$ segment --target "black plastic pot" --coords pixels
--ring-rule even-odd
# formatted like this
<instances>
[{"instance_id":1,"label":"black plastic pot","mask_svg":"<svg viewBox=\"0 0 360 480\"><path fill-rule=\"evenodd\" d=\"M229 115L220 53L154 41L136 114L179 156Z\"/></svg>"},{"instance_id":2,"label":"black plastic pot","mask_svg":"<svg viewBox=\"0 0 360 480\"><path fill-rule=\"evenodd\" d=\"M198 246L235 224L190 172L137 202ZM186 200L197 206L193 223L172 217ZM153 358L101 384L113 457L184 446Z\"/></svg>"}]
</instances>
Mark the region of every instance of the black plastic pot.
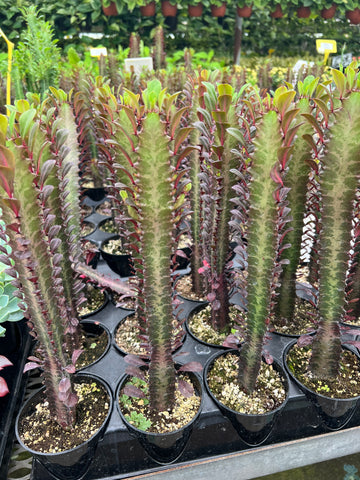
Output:
<instances>
[{"instance_id":1,"label":"black plastic pot","mask_svg":"<svg viewBox=\"0 0 360 480\"><path fill-rule=\"evenodd\" d=\"M220 352L211 357L207 363L204 370L204 381L207 391L222 413L231 423L243 441L250 446L258 446L265 442L271 434L276 418L284 408L289 397L289 383L287 375L285 371L279 363L274 360L273 365L274 369L281 373L284 379L285 388L287 393L285 401L276 409L264 414L247 414L238 412L229 408L220 402L212 393L207 380L208 375L215 360L220 356L230 354L240 355L238 350L231 350L226 352Z\"/></svg>"},{"instance_id":2,"label":"black plastic pot","mask_svg":"<svg viewBox=\"0 0 360 480\"><path fill-rule=\"evenodd\" d=\"M20 411L16 420L16 433L17 439L21 446L31 454L52 476L59 480L81 480L88 470L95 454L98 443L103 436L112 411L113 401L110 388L104 381L96 377L82 373L77 375L78 381L83 382L89 379L97 382L104 387L109 397L109 412L100 429L87 441L72 449L57 453L40 453L28 448L22 441L19 432L19 427L22 417L28 414L43 397L44 388L33 394L23 406Z\"/></svg>"},{"instance_id":3,"label":"black plastic pot","mask_svg":"<svg viewBox=\"0 0 360 480\"><path fill-rule=\"evenodd\" d=\"M179 249L177 249L182 251L186 256L187 257L184 257L180 255L176 255L175 258L176 267L175 270L178 270L185 269L189 266L191 253L192 251L190 247L184 247Z\"/></svg>"},{"instance_id":4,"label":"black plastic pot","mask_svg":"<svg viewBox=\"0 0 360 480\"><path fill-rule=\"evenodd\" d=\"M106 354L110 347L110 331L105 325L101 325L92 321L87 320L83 320L81 323L81 327L86 336L94 339L99 336L104 332L106 332L108 340L107 345L103 353L96 359L92 362L85 366L80 369L86 368L101 360Z\"/></svg>"},{"instance_id":5,"label":"black plastic pot","mask_svg":"<svg viewBox=\"0 0 360 480\"><path fill-rule=\"evenodd\" d=\"M317 302L317 290L311 285L306 283L296 282L296 291L297 297L307 302ZM298 338L303 334L290 334L279 332L275 330L271 330L273 334L281 335L288 338ZM316 330L314 326L314 330L310 331L305 333L311 335L316 334Z\"/></svg>"},{"instance_id":6,"label":"black plastic pot","mask_svg":"<svg viewBox=\"0 0 360 480\"><path fill-rule=\"evenodd\" d=\"M106 191L105 188L99 187L95 188L82 188L82 194L88 196L92 201L96 202L100 201L104 199L106 195Z\"/></svg>"},{"instance_id":7,"label":"black plastic pot","mask_svg":"<svg viewBox=\"0 0 360 480\"><path fill-rule=\"evenodd\" d=\"M153 433L140 430L136 428L128 422L123 414L118 400L116 403L121 417L131 435L137 439L151 459L157 463L163 465L171 464L180 458L190 438L194 426L198 420L202 409L202 392L201 383L198 377L193 373L188 373L194 383L197 394L201 397L201 403L198 412L189 423L182 428L173 432L163 433ZM116 399L119 398L120 392L125 382L130 378L127 374L121 381L117 390Z\"/></svg>"},{"instance_id":8,"label":"black plastic pot","mask_svg":"<svg viewBox=\"0 0 360 480\"><path fill-rule=\"evenodd\" d=\"M5 380L8 386L10 393L3 397L0 397L0 479L8 479L7 475L8 465L10 461L13 444L13 439L15 432L14 426L16 416L22 403L26 382L28 374L23 374L24 366L30 353L33 342L32 338L29 334L25 319L18 322L5 322L6 331L5 336L0 338L0 354L5 356L12 362L12 366L6 367L1 371L1 375Z\"/></svg>"},{"instance_id":9,"label":"black plastic pot","mask_svg":"<svg viewBox=\"0 0 360 480\"><path fill-rule=\"evenodd\" d=\"M100 250L102 257L112 271L122 277L127 277L135 275L134 265L130 254L123 254L119 255L113 254L106 252L103 248L106 243L110 240L114 240L119 238L121 238L117 235L106 240L101 243Z\"/></svg>"},{"instance_id":10,"label":"black plastic pot","mask_svg":"<svg viewBox=\"0 0 360 480\"><path fill-rule=\"evenodd\" d=\"M341 429L350 421L355 411L360 396L344 399L340 399L327 397L311 390L304 385L296 378L287 365L287 355L291 348L295 345L296 341L294 341L287 346L284 352L284 365L290 377L315 407L319 416L324 424L329 430L334 431ZM343 348L349 350L355 354L355 352L343 345Z\"/></svg>"},{"instance_id":11,"label":"black plastic pot","mask_svg":"<svg viewBox=\"0 0 360 480\"><path fill-rule=\"evenodd\" d=\"M186 320L185 324L187 332L192 336L192 338L201 344L204 345L214 348L223 350L227 348L223 346L223 345L206 342L197 337L191 330L189 326L189 321L192 316L195 315L201 311L209 304L208 302L204 302L204 303L200 305L197 303L193 310L190 313L187 317Z\"/></svg>"},{"instance_id":12,"label":"black plastic pot","mask_svg":"<svg viewBox=\"0 0 360 480\"><path fill-rule=\"evenodd\" d=\"M103 292L104 296L104 299L102 304L96 309L88 313L80 315L79 313L79 317L82 321L83 320L92 316L96 314L102 310L104 308L105 308L109 301L109 296L107 292L105 291Z\"/></svg>"}]
</instances>

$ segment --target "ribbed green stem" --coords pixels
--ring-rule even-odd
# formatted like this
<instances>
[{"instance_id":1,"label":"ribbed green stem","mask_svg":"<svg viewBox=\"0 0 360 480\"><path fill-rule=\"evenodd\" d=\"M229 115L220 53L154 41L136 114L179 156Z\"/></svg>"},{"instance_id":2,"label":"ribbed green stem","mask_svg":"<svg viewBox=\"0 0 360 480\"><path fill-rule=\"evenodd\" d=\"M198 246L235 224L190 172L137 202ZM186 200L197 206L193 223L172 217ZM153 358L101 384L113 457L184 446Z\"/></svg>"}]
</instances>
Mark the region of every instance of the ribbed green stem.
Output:
<instances>
[{"instance_id":1,"label":"ribbed green stem","mask_svg":"<svg viewBox=\"0 0 360 480\"><path fill-rule=\"evenodd\" d=\"M287 196L288 205L291 210L291 214L292 220L289 224L292 230L287 233L286 243L291 245L284 251L282 257L287 259L289 263L283 265L283 270L280 279L275 314L285 322L291 322L294 313L296 298L296 274L300 259L301 245L304 223L304 217L306 209L306 199L310 170L311 151L307 142L303 139L302 135L307 134L312 134L312 128L306 123L299 127L297 134L297 138L293 148L291 159L288 164L288 170L284 182L286 187L291 189ZM310 113L309 99L304 98L299 101L297 106L300 110L299 114L304 113Z\"/></svg>"},{"instance_id":2,"label":"ribbed green stem","mask_svg":"<svg viewBox=\"0 0 360 480\"><path fill-rule=\"evenodd\" d=\"M141 159L138 169L139 173L139 203L141 210L142 247L144 279L144 294L151 353L149 374L150 378L150 403L152 411L157 412L171 409L173 405L175 392L175 371L171 354L172 322L171 287L171 270L169 260L173 250L172 231L173 227L172 216L172 185L169 178L170 158L167 139L158 113L149 113L143 123L143 127L139 140L139 155Z\"/></svg>"},{"instance_id":3,"label":"ribbed green stem","mask_svg":"<svg viewBox=\"0 0 360 480\"><path fill-rule=\"evenodd\" d=\"M311 370L317 378L332 378L338 373L341 346L338 323L342 318L345 301L345 289L351 237L353 211L360 168L360 92L352 92L343 102L339 111L335 113L335 120L330 129L331 137L327 147L327 153L323 159L324 169L320 179L320 185L322 200L320 242L320 275L319 298L318 306L320 319L320 329L313 344L311 363Z\"/></svg>"},{"instance_id":4,"label":"ribbed green stem","mask_svg":"<svg viewBox=\"0 0 360 480\"><path fill-rule=\"evenodd\" d=\"M206 294L205 287L205 277L199 274L199 270L203 265L202 263L203 257L201 245L201 198L199 174L201 170L199 150L193 150L190 155L190 175L191 185L190 196L191 222L192 247L191 260L191 272L193 292L200 298ZM194 91L193 98L193 104L190 113L190 123L197 121L197 109L199 106L198 91ZM190 141L191 145L199 145L200 133L198 129L194 129L190 134Z\"/></svg>"},{"instance_id":5,"label":"ribbed green stem","mask_svg":"<svg viewBox=\"0 0 360 480\"><path fill-rule=\"evenodd\" d=\"M25 166L28 162L23 147L13 147L15 166L15 177L13 194L20 204L20 218L15 219L14 212L9 208L5 198L1 202L7 224L17 224L19 233L9 230L10 243L15 264L14 268L18 273L31 321L39 341L39 348L46 368L43 375L47 394L53 415L59 424L66 428L70 426L75 420L75 413L74 408L68 408L58 397L60 380L68 375L65 370L66 366L71 362L63 354L64 332L64 322L57 298L57 292L54 287L53 276L53 265L52 260L43 226L43 216L38 200L38 192L34 185L35 177ZM2 148L3 154L12 155L6 149Z\"/></svg>"},{"instance_id":6,"label":"ribbed green stem","mask_svg":"<svg viewBox=\"0 0 360 480\"><path fill-rule=\"evenodd\" d=\"M271 296L272 277L277 253L277 203L274 197L274 192L277 188L275 183L270 174L278 164L278 150L281 146L282 140L278 118L276 111L268 111L264 116L258 130L258 135L255 144L256 148L251 169L252 180L249 187L250 195L249 223L247 234L248 273L247 278L247 329L245 342L240 351L239 374L239 380L246 390L251 392L254 388L261 362L261 358L264 335L266 331L266 320L268 316Z\"/></svg>"}]
</instances>

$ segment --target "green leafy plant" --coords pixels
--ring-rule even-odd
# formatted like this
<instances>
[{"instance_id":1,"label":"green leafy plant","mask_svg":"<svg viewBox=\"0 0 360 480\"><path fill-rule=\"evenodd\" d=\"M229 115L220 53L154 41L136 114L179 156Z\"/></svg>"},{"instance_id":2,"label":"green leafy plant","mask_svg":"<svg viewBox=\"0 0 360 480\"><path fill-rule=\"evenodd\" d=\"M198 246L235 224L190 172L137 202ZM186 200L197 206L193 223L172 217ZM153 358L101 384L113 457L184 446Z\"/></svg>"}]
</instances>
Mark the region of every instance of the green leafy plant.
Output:
<instances>
[{"instance_id":1,"label":"green leafy plant","mask_svg":"<svg viewBox=\"0 0 360 480\"><path fill-rule=\"evenodd\" d=\"M322 166L319 176L320 185L321 211L319 238L318 237L319 255L318 265L319 271L319 297L318 302L319 328L312 344L311 370L316 378L323 379L333 378L338 373L341 353L341 344L339 322L343 315L346 299L346 284L352 280L348 278L349 253L352 247L353 235L353 218L356 223L357 189L357 172L359 168L360 144L357 132L360 127L359 105L360 97L358 76L355 69L356 65L352 63L344 74L337 70L332 71L334 82L337 88L330 100L330 109L324 101L316 100L317 108L323 112L327 127L325 131L314 117L306 116L322 141L329 138L325 151L319 152L315 150ZM358 232L354 235L356 242ZM313 148L315 143L310 142Z\"/></svg>"},{"instance_id":2,"label":"green leafy plant","mask_svg":"<svg viewBox=\"0 0 360 480\"><path fill-rule=\"evenodd\" d=\"M155 412L171 409L174 402L175 388L175 370L172 355L173 328L171 260L176 248L178 228L184 214L185 193L188 182L183 176L184 143L191 129L180 127L181 116L174 105L179 94L172 95L166 94L158 80L152 80L140 96L126 90L120 104L106 88L100 92L101 102L95 102L99 112L98 118L111 128L107 129L106 144L110 149L102 147L107 159L107 166L112 177L111 191L118 204L116 218L120 235L126 235L127 249L131 251L138 279L137 294L137 316L150 352L149 377L149 397L151 410ZM186 371L186 365L181 368Z\"/></svg>"},{"instance_id":3,"label":"green leafy plant","mask_svg":"<svg viewBox=\"0 0 360 480\"><path fill-rule=\"evenodd\" d=\"M285 261L278 258L290 216L285 202L287 190L284 184L284 175L297 125L292 124L297 112L292 103L296 92L283 87L276 90L273 100L268 96L263 100L258 97L258 102L247 102L248 112L243 112L254 122L256 129L256 137L253 141L255 147L248 170L250 182L243 182L244 174L239 173L242 196L238 198L239 211L246 212L241 223L246 224L246 251L242 255L246 264L246 278L240 291L246 292L244 303L247 308L245 341L240 350L239 365L239 381L246 391L250 392L254 389L262 358L262 353L268 320L274 300L274 292L277 278L281 271L281 265Z\"/></svg>"},{"instance_id":4,"label":"green leafy plant","mask_svg":"<svg viewBox=\"0 0 360 480\"><path fill-rule=\"evenodd\" d=\"M14 294L20 299L19 306L28 322L32 334L37 340L37 356L31 357L25 367L26 371L40 366L52 417L65 429L70 429L75 420L75 409L77 397L73 390L72 379L77 359L81 352L79 345L79 322L77 316L77 308L83 300L82 290L83 284L75 267L82 264L80 243L79 168L79 157L76 126L67 96L64 92L53 90L53 106L48 100L41 103L39 97L34 94L32 104L24 100L17 101L12 109L11 118L1 117L1 139L0 184L2 196L0 200L5 228L0 231L0 238L11 247L11 254L0 256L0 261L10 266L5 272L13 278L13 285L17 290ZM92 274L93 270L84 264L82 272Z\"/></svg>"},{"instance_id":5,"label":"green leafy plant","mask_svg":"<svg viewBox=\"0 0 360 480\"><path fill-rule=\"evenodd\" d=\"M23 98L26 92L40 93L42 97L50 86L58 87L60 68L60 49L56 46L57 40L54 39L53 30L49 22L46 22L34 5L21 10L27 25L27 30L22 32L18 45L14 52L14 67L19 80L16 84L19 88L17 90L17 98Z\"/></svg>"},{"instance_id":6,"label":"green leafy plant","mask_svg":"<svg viewBox=\"0 0 360 480\"><path fill-rule=\"evenodd\" d=\"M284 184L289 190L287 197L288 206L291 210L291 220L288 224L288 229L286 240L288 248L283 251L281 258L288 261L283 264L279 280L275 310L275 314L282 322L289 324L294 315L296 296L296 274L300 263L304 218L307 212L307 204L308 186L310 179L310 174L314 166L312 159L312 150L306 139L313 132L309 123L305 123L297 129L297 140L292 147L291 160L288 164L288 168ZM318 86L318 79L310 76L303 82L298 82L299 99L296 103L297 113L295 109L293 114L312 115L311 99L317 89L319 96L321 90Z\"/></svg>"},{"instance_id":7,"label":"green leafy plant","mask_svg":"<svg viewBox=\"0 0 360 480\"><path fill-rule=\"evenodd\" d=\"M201 236L200 258L203 264L199 269L193 268L192 274L195 287L201 283L196 277L202 274L206 277L206 291L201 293L206 295L212 306L212 325L218 330L224 330L228 324L229 304L229 298L228 294L229 286L227 267L230 255L229 249L231 236L230 221L232 217L233 204L231 200L234 195L233 188L238 181L235 173L239 160L238 155L234 153L239 141L243 139L235 112L237 97L230 84L219 84L216 90L212 83L203 81L202 86L203 97L201 101L205 108L198 109L201 121L195 123L196 128L200 131L200 142L203 146L200 153L200 207L200 216L202 221L200 226ZM192 222L196 222L199 215L196 210ZM196 228L194 224L193 231L196 236Z\"/></svg>"}]
</instances>

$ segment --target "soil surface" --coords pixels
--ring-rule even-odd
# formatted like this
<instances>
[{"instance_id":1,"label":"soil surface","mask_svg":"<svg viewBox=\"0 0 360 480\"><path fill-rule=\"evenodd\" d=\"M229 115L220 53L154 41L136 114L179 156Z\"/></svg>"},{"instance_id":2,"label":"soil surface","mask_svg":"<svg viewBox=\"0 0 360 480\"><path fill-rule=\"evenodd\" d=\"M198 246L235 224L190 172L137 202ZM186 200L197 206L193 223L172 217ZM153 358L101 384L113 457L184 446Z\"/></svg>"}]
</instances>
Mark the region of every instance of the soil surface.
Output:
<instances>
[{"instance_id":1,"label":"soil surface","mask_svg":"<svg viewBox=\"0 0 360 480\"><path fill-rule=\"evenodd\" d=\"M239 357L234 354L225 354L215 359L214 363L208 374L207 381L213 395L224 405L231 409L241 413L250 414L263 414L275 410L285 401L287 393L285 387L284 380L279 372L273 368L273 366L262 362L256 384L255 390L250 394L246 393L238 381L238 363Z\"/></svg>"},{"instance_id":2,"label":"soil surface","mask_svg":"<svg viewBox=\"0 0 360 480\"><path fill-rule=\"evenodd\" d=\"M91 438L98 430L106 419L110 405L108 395L104 388L94 380L87 383L79 383L74 386L75 391L79 399L76 409L76 422L71 431L65 431L53 418L48 407L48 402L43 399L39 402L32 413L23 417L19 431L22 440L27 447L38 452L47 453L52 453L61 452L75 447Z\"/></svg>"},{"instance_id":3,"label":"soil surface","mask_svg":"<svg viewBox=\"0 0 360 480\"><path fill-rule=\"evenodd\" d=\"M310 370L309 365L311 354L311 347L298 347L296 344L289 352L287 356L287 363L290 370L297 379L304 385L311 390L327 397L342 399L355 397L360 395L360 365L359 358L353 353L347 350L343 350L341 358L339 373L336 377L325 380L315 378Z\"/></svg>"},{"instance_id":4,"label":"soil surface","mask_svg":"<svg viewBox=\"0 0 360 480\"><path fill-rule=\"evenodd\" d=\"M156 433L162 433L171 432L180 429L190 422L197 413L200 407L201 399L196 393L193 385L189 377L185 374L178 375L175 387L175 403L173 409L169 411L158 412L155 414L151 412L148 397L148 374L144 371L144 379L139 379L134 377L125 384L135 386L143 392L145 398L137 398L124 395L123 390L120 392L119 401L122 412L127 420L138 429ZM186 382L187 388L193 391L192 394L185 396L179 391L179 381Z\"/></svg>"}]
</instances>

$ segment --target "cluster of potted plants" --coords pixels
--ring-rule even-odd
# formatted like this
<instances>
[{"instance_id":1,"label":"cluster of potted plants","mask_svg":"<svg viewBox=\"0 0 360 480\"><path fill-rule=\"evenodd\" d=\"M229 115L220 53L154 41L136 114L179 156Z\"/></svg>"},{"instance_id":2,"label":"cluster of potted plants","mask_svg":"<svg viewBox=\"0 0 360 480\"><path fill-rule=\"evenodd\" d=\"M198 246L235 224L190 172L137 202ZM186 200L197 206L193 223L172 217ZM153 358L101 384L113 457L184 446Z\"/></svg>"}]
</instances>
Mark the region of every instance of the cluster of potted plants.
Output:
<instances>
[{"instance_id":1,"label":"cluster of potted plants","mask_svg":"<svg viewBox=\"0 0 360 480\"><path fill-rule=\"evenodd\" d=\"M229 84L217 84L210 72L204 71L189 80L184 93L168 94L157 79L138 94L124 88L118 97L100 77L92 87L92 103L54 88L43 102L34 94L29 101L17 101L9 118L1 116L0 199L6 230L0 237L13 248L9 258L2 254L0 260L8 264L21 308L37 343L25 369L39 368L46 388L26 403L17 420L18 438L56 478L78 479L86 472L111 414L116 415L113 398L124 425L134 431L151 459L161 464L174 462L183 453L195 423L201 416L202 395L210 395L247 445L258 445L267 440L289 397L289 377L315 402L328 429L339 429L349 421L359 397L358 358L351 348L357 345L352 328L339 325L353 311L350 300L358 265L358 173L360 157L360 98L358 74L354 63L344 73L333 71L334 87L310 76L295 89L287 85L262 98L257 89L245 84L238 92ZM121 295L136 297L135 314L144 355L117 356L117 362L127 365L126 371L113 365L114 385L109 386L99 375L76 374L76 363L83 350L78 309L83 300L84 278ZM136 279L132 288L123 281L90 268L84 263L81 242L80 176L86 162L87 137L82 127L90 120L101 169L116 230L132 260ZM173 338L174 313L180 328L190 312L209 305L208 323L225 336L223 345L208 348L217 354L182 362L185 347L175 354L185 332ZM274 358L270 331L280 325L296 323L299 270L304 226L307 230L311 259L304 289L307 301L299 301L306 314L310 310L311 335L298 333L299 340ZM176 258L186 255L178 247L181 236L189 237L192 287L204 301L192 303L179 296ZM37 442L32 417L45 408L45 415L39 421L45 429L40 438L59 438L59 445ZM86 428L81 418L91 418L88 438L77 435ZM351 339L347 341L348 349L342 349L341 334L344 328ZM230 307L235 305L235 322L229 330ZM99 409L90 411L95 402Z\"/></svg>"},{"instance_id":2,"label":"cluster of potted plants","mask_svg":"<svg viewBox=\"0 0 360 480\"><path fill-rule=\"evenodd\" d=\"M356 24L360 23L359 16L359 10L357 2L350 1L345 4L341 1L307 0L304 1L292 0L285 5L277 0L238 0L236 3L237 13L239 17L247 18L251 16L253 7L260 9L265 9L270 10L271 17L276 18L281 18L287 9L294 10L298 18L308 18L313 11L317 12L325 19L330 19L334 17L336 13L344 14L351 23ZM131 11L136 7L140 7L142 15L147 16L154 16L156 12L156 3L161 3L161 10L164 16L176 17L177 13L177 4L176 0L165 1L157 2L158 1L147 2L144 0L128 0L126 3L107 0L103 0L102 4L105 15L116 15L121 13L125 7ZM188 0L184 3L188 8L189 15L193 17L201 17L204 8L210 7L212 16L217 17L225 17L227 6L232 6L234 2L219 0Z\"/></svg>"}]
</instances>

